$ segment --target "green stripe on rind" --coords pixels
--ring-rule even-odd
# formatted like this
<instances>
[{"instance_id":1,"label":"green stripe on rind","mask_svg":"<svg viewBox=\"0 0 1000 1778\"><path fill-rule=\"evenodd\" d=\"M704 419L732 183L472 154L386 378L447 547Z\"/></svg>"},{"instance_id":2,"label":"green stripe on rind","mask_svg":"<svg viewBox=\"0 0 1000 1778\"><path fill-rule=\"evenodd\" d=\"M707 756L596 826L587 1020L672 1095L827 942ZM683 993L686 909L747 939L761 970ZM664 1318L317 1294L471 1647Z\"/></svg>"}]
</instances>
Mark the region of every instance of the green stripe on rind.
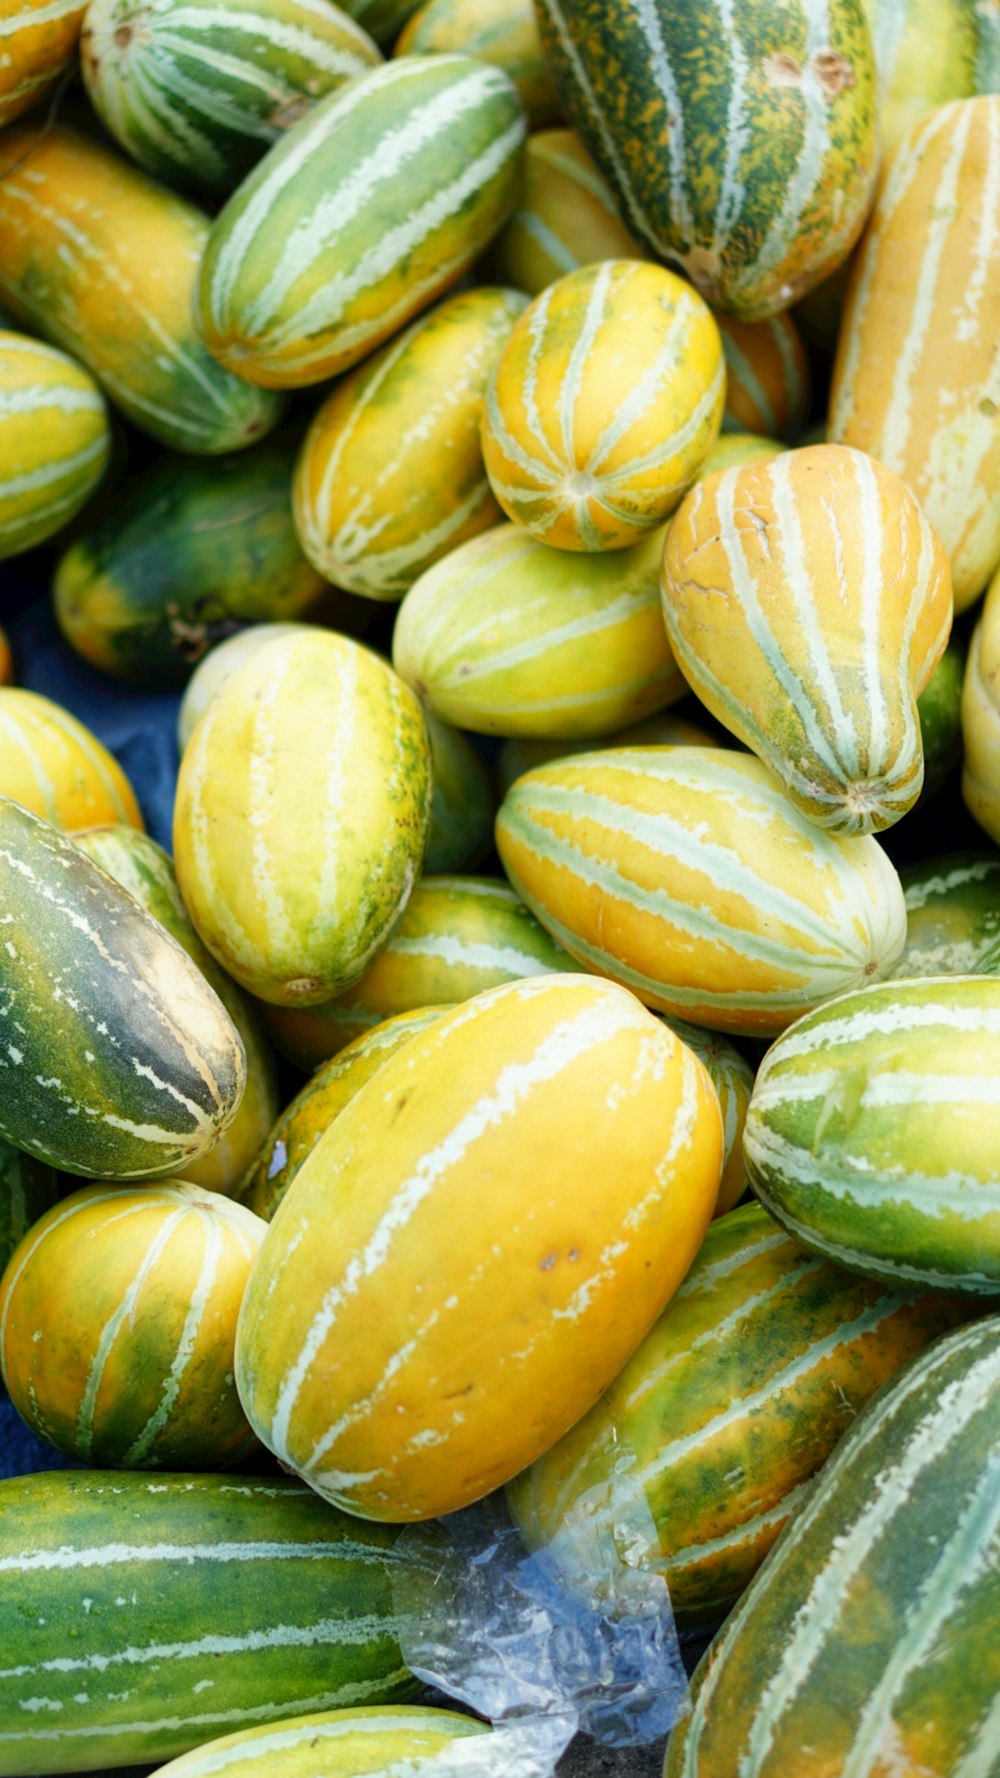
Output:
<instances>
[{"instance_id":1,"label":"green stripe on rind","mask_svg":"<svg viewBox=\"0 0 1000 1778\"><path fill-rule=\"evenodd\" d=\"M878 1385L959 1316L953 1300L893 1291L830 1266L781 1231L758 1205L749 1205L713 1223L681 1290L598 1405L507 1490L513 1514L530 1547L546 1546L575 1586L588 1593L600 1584L605 1549L619 1524L637 1527L633 1558L665 1575L675 1615L685 1620L716 1616L734 1603L847 1426Z\"/></svg>"},{"instance_id":2,"label":"green stripe on rind","mask_svg":"<svg viewBox=\"0 0 1000 1778\"><path fill-rule=\"evenodd\" d=\"M100 480L108 463L110 436L106 407L99 388L82 367L62 352L13 332L0 331L0 559L24 552L52 535L80 509Z\"/></svg>"},{"instance_id":3,"label":"green stripe on rind","mask_svg":"<svg viewBox=\"0 0 1000 1778\"><path fill-rule=\"evenodd\" d=\"M774 1045L759 1070L743 1136L750 1183L773 1214L802 1239L837 1262L887 1280L988 1296L1000 1289L1000 980L982 975L896 981L840 997L800 1021Z\"/></svg>"},{"instance_id":4,"label":"green stripe on rind","mask_svg":"<svg viewBox=\"0 0 1000 1778\"><path fill-rule=\"evenodd\" d=\"M499 70L462 56L402 58L323 100L257 166L216 220L204 255L194 305L195 325L213 354L265 386L292 387L316 382L358 361L459 278L499 228L516 202L525 119L515 88Z\"/></svg>"},{"instance_id":5,"label":"green stripe on rind","mask_svg":"<svg viewBox=\"0 0 1000 1778\"><path fill-rule=\"evenodd\" d=\"M88 93L105 126L136 163L168 181L200 191L227 197L268 147L324 95L382 62L372 39L338 7L315 0L121 0L95 0L88 9L81 39L81 62Z\"/></svg>"},{"instance_id":6,"label":"green stripe on rind","mask_svg":"<svg viewBox=\"0 0 1000 1778\"><path fill-rule=\"evenodd\" d=\"M393 1530L349 1521L303 1486L277 1479L115 1474L82 1471L25 1477L0 1484L0 1761L6 1774L89 1770L168 1759L217 1735L309 1711L383 1702L405 1695L411 1686L392 1627Z\"/></svg>"},{"instance_id":7,"label":"green stripe on rind","mask_svg":"<svg viewBox=\"0 0 1000 1778\"><path fill-rule=\"evenodd\" d=\"M907 908L907 944L893 975L897 977L922 977L978 973L981 967L993 974L987 960L990 949L1000 938L1000 856L969 852L927 859L900 872Z\"/></svg>"},{"instance_id":8,"label":"green stripe on rind","mask_svg":"<svg viewBox=\"0 0 1000 1778\"><path fill-rule=\"evenodd\" d=\"M871 194L877 163L875 67L862 0L798 0L786 6L762 8L751 0L704 0L680 8L649 0L537 0L543 46L570 117L619 194L626 222L659 257L679 261L704 295L745 320L784 310L842 261L860 231Z\"/></svg>"},{"instance_id":9,"label":"green stripe on rind","mask_svg":"<svg viewBox=\"0 0 1000 1778\"><path fill-rule=\"evenodd\" d=\"M472 1718L434 1707L394 1707L325 1713L297 1718L276 1727L269 1725L211 1743L157 1771L155 1778L273 1778L425 1778L434 1778L452 1765L463 1766L463 1754L454 1762L450 1757L454 1741L490 1733L487 1725ZM485 1777L493 1765L488 1748L480 1766ZM470 1770L480 1764L473 1753Z\"/></svg>"},{"instance_id":10,"label":"green stripe on rind","mask_svg":"<svg viewBox=\"0 0 1000 1778\"><path fill-rule=\"evenodd\" d=\"M874 1397L831 1457L809 1498L700 1665L694 1679L692 1712L673 1731L664 1778L770 1778L793 1772L799 1778L881 1778L891 1769L932 1778L990 1778L996 1767L1000 1550L1000 1323L993 1317L938 1340Z\"/></svg>"},{"instance_id":11,"label":"green stripe on rind","mask_svg":"<svg viewBox=\"0 0 1000 1778\"><path fill-rule=\"evenodd\" d=\"M0 942L5 947L0 1007L0 1135L49 1163L80 1175L110 1179L151 1178L180 1173L210 1146L233 1118L246 1078L241 1041L223 1005L181 947L62 834L7 799L0 799Z\"/></svg>"}]
</instances>

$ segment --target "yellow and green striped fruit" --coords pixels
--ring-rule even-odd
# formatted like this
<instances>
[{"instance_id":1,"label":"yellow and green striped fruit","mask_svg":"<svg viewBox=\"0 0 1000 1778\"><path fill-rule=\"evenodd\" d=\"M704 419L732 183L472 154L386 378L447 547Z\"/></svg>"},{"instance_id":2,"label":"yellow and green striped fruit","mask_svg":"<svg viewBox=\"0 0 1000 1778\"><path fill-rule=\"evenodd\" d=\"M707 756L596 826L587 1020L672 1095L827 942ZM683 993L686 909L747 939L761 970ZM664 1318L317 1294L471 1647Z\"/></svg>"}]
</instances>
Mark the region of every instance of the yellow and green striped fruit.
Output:
<instances>
[{"instance_id":1,"label":"yellow and green striped fruit","mask_svg":"<svg viewBox=\"0 0 1000 1778\"><path fill-rule=\"evenodd\" d=\"M591 552L626 547L663 522L694 479L719 433L725 397L725 365L718 327L705 302L680 278L662 267L618 258L578 268L541 293L515 326L490 382L482 422L483 455L490 483L502 509L544 543L566 550Z\"/></svg>"},{"instance_id":2,"label":"yellow and green striped fruit","mask_svg":"<svg viewBox=\"0 0 1000 1778\"><path fill-rule=\"evenodd\" d=\"M663 608L672 647L689 683L710 711L767 763L796 807L819 826L838 834L867 833L889 827L917 801L923 783L923 755L917 701L947 644L952 618L951 579L945 549L902 479L857 449L819 445L723 472L694 488L669 529L663 561Z\"/></svg>"},{"instance_id":3,"label":"yellow and green striped fruit","mask_svg":"<svg viewBox=\"0 0 1000 1778\"><path fill-rule=\"evenodd\" d=\"M871 27L879 85L879 132L884 157L906 133L930 113L947 102L998 89L994 86L977 84L977 60L988 31L989 8L958 0L863 0Z\"/></svg>"},{"instance_id":4,"label":"yellow and green striped fruit","mask_svg":"<svg viewBox=\"0 0 1000 1778\"><path fill-rule=\"evenodd\" d=\"M507 1489L513 1515L530 1548L546 1548L575 1588L590 1594L599 1587L617 1526L632 1526L628 1562L664 1575L674 1613L683 1621L717 1617L733 1605L809 1489L812 1478L873 1392L962 1313L954 1298L890 1289L832 1266L789 1236L757 1205L747 1205L711 1225L690 1273L659 1320L594 1409Z\"/></svg>"},{"instance_id":5,"label":"yellow and green striped fruit","mask_svg":"<svg viewBox=\"0 0 1000 1778\"><path fill-rule=\"evenodd\" d=\"M233 1354L237 1316L252 1264L266 1226L242 1205L179 1179L136 1188L96 1185L79 1190L47 1212L22 1240L0 1282L0 1370L14 1406L32 1430L62 1451L103 1467L217 1469L242 1460L256 1447L233 1383Z\"/></svg>"},{"instance_id":6,"label":"yellow and green striped fruit","mask_svg":"<svg viewBox=\"0 0 1000 1778\"><path fill-rule=\"evenodd\" d=\"M141 831L144 824L138 802L129 780L115 758L88 728L58 704L38 693L5 685L0 688L0 793L67 832L105 823L122 823Z\"/></svg>"},{"instance_id":7,"label":"yellow and green striped fruit","mask_svg":"<svg viewBox=\"0 0 1000 1778\"><path fill-rule=\"evenodd\" d=\"M458 281L501 226L516 201L526 117L515 89L502 71L466 56L403 57L326 97L272 149L233 195L214 225L202 261L194 303L195 326L214 357L253 382L278 389L313 384L350 368Z\"/></svg>"},{"instance_id":8,"label":"yellow and green striped fruit","mask_svg":"<svg viewBox=\"0 0 1000 1778\"><path fill-rule=\"evenodd\" d=\"M271 1221L291 1183L325 1131L365 1083L381 1068L385 1061L451 1007L423 1008L397 1015L363 1034L320 1067L278 1119L241 1184L238 1198L266 1222Z\"/></svg>"},{"instance_id":9,"label":"yellow and green striped fruit","mask_svg":"<svg viewBox=\"0 0 1000 1778\"><path fill-rule=\"evenodd\" d=\"M268 1008L264 1017L275 1045L298 1066L312 1069L388 1018L419 1008L466 1001L483 991L517 979L573 969L573 963L505 883L484 877L424 877L416 884L405 911L374 963L347 993L331 1003L307 1008Z\"/></svg>"},{"instance_id":10,"label":"yellow and green striped fruit","mask_svg":"<svg viewBox=\"0 0 1000 1778\"><path fill-rule=\"evenodd\" d=\"M625 219L658 258L678 263L709 301L744 320L784 311L844 258L864 225L877 165L875 64L862 0L826 0L820 11L808 0L645 0L537 0L542 44L570 118L619 194Z\"/></svg>"},{"instance_id":11,"label":"yellow and green striped fruit","mask_svg":"<svg viewBox=\"0 0 1000 1778\"><path fill-rule=\"evenodd\" d=\"M903 950L906 910L899 878L874 838L825 835L797 812L759 761L736 751L690 746L598 751L537 769L513 784L497 816L497 845L504 868L521 897L569 954L597 972L630 987L651 1006L701 1025L753 1035L779 1033L801 1013L846 990L890 973Z\"/></svg>"},{"instance_id":12,"label":"yellow and green striped fruit","mask_svg":"<svg viewBox=\"0 0 1000 1778\"><path fill-rule=\"evenodd\" d=\"M60 1179L53 1168L4 1140L0 1138L0 1273L5 1269L11 1255L29 1229L59 1199Z\"/></svg>"},{"instance_id":13,"label":"yellow and green striped fruit","mask_svg":"<svg viewBox=\"0 0 1000 1778\"><path fill-rule=\"evenodd\" d=\"M183 753L201 716L214 696L252 654L275 639L309 629L308 625L291 622L254 624L239 630L215 645L202 657L186 685L179 710L177 735L179 752Z\"/></svg>"},{"instance_id":14,"label":"yellow and green striped fruit","mask_svg":"<svg viewBox=\"0 0 1000 1778\"><path fill-rule=\"evenodd\" d=\"M523 183L517 206L492 245L489 262L494 276L534 296L577 267L608 259L643 259L645 251L624 226L612 191L577 136L569 129L550 129L530 135L525 146Z\"/></svg>"},{"instance_id":15,"label":"yellow and green striped fruit","mask_svg":"<svg viewBox=\"0 0 1000 1778\"><path fill-rule=\"evenodd\" d=\"M123 826L97 827L75 836L77 845L143 907L191 957L228 1012L243 1044L246 1061L246 1083L233 1119L213 1147L200 1157L184 1164L185 1182L228 1195L236 1195L236 1187L279 1113L279 1099L274 1064L261 1025L247 999L202 943L183 905L171 859L148 835Z\"/></svg>"},{"instance_id":16,"label":"yellow and green striped fruit","mask_svg":"<svg viewBox=\"0 0 1000 1778\"><path fill-rule=\"evenodd\" d=\"M1000 936L1000 857L969 852L930 858L901 871L907 911L907 943L894 973L896 977L926 977L977 973Z\"/></svg>"},{"instance_id":17,"label":"yellow and green striped fruit","mask_svg":"<svg viewBox=\"0 0 1000 1778\"><path fill-rule=\"evenodd\" d=\"M60 530L85 503L105 472L110 450L110 432L104 400L91 376L63 352L12 332L0 331L0 558L16 555L35 546Z\"/></svg>"},{"instance_id":18,"label":"yellow and green striped fruit","mask_svg":"<svg viewBox=\"0 0 1000 1778\"><path fill-rule=\"evenodd\" d=\"M531 0L426 0L413 15L396 42L393 56L464 53L500 67L516 86L532 127L537 129L557 119L561 107L544 58Z\"/></svg>"},{"instance_id":19,"label":"yellow and green striped fruit","mask_svg":"<svg viewBox=\"0 0 1000 1778\"><path fill-rule=\"evenodd\" d=\"M227 1012L191 959L158 922L61 832L13 801L0 797L0 903L3 907L5 1042L0 1058L0 1135L51 1165L91 1178L133 1180L176 1176L211 1147L233 1118L245 1084L245 1060L241 1040Z\"/></svg>"},{"instance_id":20,"label":"yellow and green striped fruit","mask_svg":"<svg viewBox=\"0 0 1000 1778\"><path fill-rule=\"evenodd\" d=\"M674 1034L687 1045L704 1065L718 1096L723 1124L723 1169L713 1216L717 1218L729 1214L748 1188L743 1152L743 1131L755 1072L734 1044L718 1033L675 1018L667 1021Z\"/></svg>"},{"instance_id":21,"label":"yellow and green striped fruit","mask_svg":"<svg viewBox=\"0 0 1000 1778\"><path fill-rule=\"evenodd\" d=\"M725 432L761 434L773 439L794 438L800 433L808 414L810 390L809 363L801 339L790 314L782 313L760 322L744 322L719 311L715 317L720 330L727 371L726 400L722 425Z\"/></svg>"},{"instance_id":22,"label":"yellow and green striped fruit","mask_svg":"<svg viewBox=\"0 0 1000 1778\"><path fill-rule=\"evenodd\" d=\"M1000 979L978 974L893 981L840 997L801 1020L770 1049L757 1075L744 1133L744 1147L750 1181L763 1203L792 1232L837 1263L883 1279L996 1297L1000 1290Z\"/></svg>"},{"instance_id":23,"label":"yellow and green striped fruit","mask_svg":"<svg viewBox=\"0 0 1000 1778\"><path fill-rule=\"evenodd\" d=\"M257 649L213 698L194 731L181 761L174 820L174 861L183 898L203 942L235 980L265 1001L284 1006L319 1005L348 989L363 974L402 913L420 869L428 833L431 799L430 747L417 701L383 660L346 637L308 626Z\"/></svg>"},{"instance_id":24,"label":"yellow and green striped fruit","mask_svg":"<svg viewBox=\"0 0 1000 1778\"><path fill-rule=\"evenodd\" d=\"M74 1471L16 1477L0 1484L0 1571L14 1577L0 1592L0 1645L12 1652L0 1674L0 1731L5 1774L94 1770L106 1775L109 1763L150 1765L202 1745L211 1736L346 1705L381 1704L411 1693L415 1685L402 1660L393 1608L394 1581L420 1587L424 1576L387 1528L363 1525L331 1510L304 1487L277 1476ZM36 1691L56 1707L25 1712L22 1701Z\"/></svg>"},{"instance_id":25,"label":"yellow and green striped fruit","mask_svg":"<svg viewBox=\"0 0 1000 1778\"><path fill-rule=\"evenodd\" d=\"M718 471L739 465L770 459L784 454L787 447L775 440L756 434L734 432L728 433L724 432L719 437L702 466L698 479L703 480Z\"/></svg>"},{"instance_id":26,"label":"yellow and green striped fruit","mask_svg":"<svg viewBox=\"0 0 1000 1778\"><path fill-rule=\"evenodd\" d=\"M720 744L709 731L667 710L605 737L597 743L601 749L666 745L715 747ZM562 758L594 751L595 743L589 739L582 740L561 738L548 740L512 739L504 742L498 755L496 777L501 796L505 795L515 780L534 768Z\"/></svg>"},{"instance_id":27,"label":"yellow and green striped fruit","mask_svg":"<svg viewBox=\"0 0 1000 1778\"><path fill-rule=\"evenodd\" d=\"M526 299L514 290L479 288L460 293L439 304L337 385L314 417L297 462L294 491L296 525L307 557L327 580L373 599L398 600L423 571L458 545L502 518L487 481L480 444L480 421L488 380Z\"/></svg>"},{"instance_id":28,"label":"yellow and green striped fruit","mask_svg":"<svg viewBox=\"0 0 1000 1778\"><path fill-rule=\"evenodd\" d=\"M722 1130L716 1095L700 1062L632 996L617 986L579 975L554 975L496 988L444 1015L384 1064L320 1140L268 1229L247 1289L237 1334L237 1384L252 1426L276 1455L326 1498L363 1517L400 1521L438 1516L478 1499L524 1468L592 1406L664 1307L691 1264L712 1214L721 1170Z\"/></svg>"},{"instance_id":29,"label":"yellow and green striped fruit","mask_svg":"<svg viewBox=\"0 0 1000 1778\"><path fill-rule=\"evenodd\" d=\"M318 99L382 62L375 44L340 7L325 0L90 0L81 38L81 66L89 98L106 128L134 161L162 179L216 197L227 197L273 141L300 119Z\"/></svg>"},{"instance_id":30,"label":"yellow and green striped fruit","mask_svg":"<svg viewBox=\"0 0 1000 1778\"><path fill-rule=\"evenodd\" d=\"M1000 1566L997 1555L1000 1398L999 1320L992 1316L938 1339L880 1391L845 1435L768 1562L705 1655L693 1679L691 1710L673 1731L664 1768L665 1778L877 1778L988 1778L996 1774Z\"/></svg>"},{"instance_id":31,"label":"yellow and green striped fruit","mask_svg":"<svg viewBox=\"0 0 1000 1778\"><path fill-rule=\"evenodd\" d=\"M96 141L60 126L50 129L5 131L0 141L0 296L19 316L81 360L126 417L161 443L187 453L212 454L241 448L263 435L280 415L280 403L216 363L196 337L189 312L193 285L210 224L193 205L159 186Z\"/></svg>"},{"instance_id":32,"label":"yellow and green striped fruit","mask_svg":"<svg viewBox=\"0 0 1000 1778\"><path fill-rule=\"evenodd\" d=\"M660 609L659 566L664 539L659 531L624 552L585 555L553 549L532 539L520 526L505 524L460 547L421 576L403 599L393 634L393 660L397 671L436 715L460 728L504 736L581 738L602 735L640 719L680 698L688 688L668 645Z\"/></svg>"},{"instance_id":33,"label":"yellow and green striped fruit","mask_svg":"<svg viewBox=\"0 0 1000 1778\"><path fill-rule=\"evenodd\" d=\"M425 711L424 717L431 749L433 787L430 828L424 866L427 872L444 873L475 866L491 848L495 799L487 767L464 734Z\"/></svg>"},{"instance_id":34,"label":"yellow and green striped fruit","mask_svg":"<svg viewBox=\"0 0 1000 1778\"><path fill-rule=\"evenodd\" d=\"M86 4L78 0L7 0L0 17L0 127L4 127L44 97L74 59Z\"/></svg>"},{"instance_id":35,"label":"yellow and green striped fruit","mask_svg":"<svg viewBox=\"0 0 1000 1778\"><path fill-rule=\"evenodd\" d=\"M292 510L293 448L279 440L214 459L163 454L131 484L97 524L78 535L57 563L52 587L56 621L69 644L91 665L129 683L163 686L184 681L201 655L239 624L310 616L326 593L323 581L304 556L297 537Z\"/></svg>"},{"instance_id":36,"label":"yellow and green striped fruit","mask_svg":"<svg viewBox=\"0 0 1000 1778\"><path fill-rule=\"evenodd\" d=\"M971 814L994 840L1000 841L1000 648L1000 573L999 569L989 587L981 616L970 641L962 692L961 721L964 750L962 777L963 798Z\"/></svg>"},{"instance_id":37,"label":"yellow and green striped fruit","mask_svg":"<svg viewBox=\"0 0 1000 1778\"><path fill-rule=\"evenodd\" d=\"M457 1744L471 1736L490 1735L488 1725L468 1716L429 1706L377 1708L373 1707L303 1716L250 1729L209 1743L157 1770L150 1778L214 1778L223 1771L226 1778L397 1778L402 1771L410 1778L437 1778L451 1766ZM491 1748L481 1766L474 1754L467 1770L486 1772L492 1769Z\"/></svg>"},{"instance_id":38,"label":"yellow and green striped fruit","mask_svg":"<svg viewBox=\"0 0 1000 1778\"><path fill-rule=\"evenodd\" d=\"M956 611L973 604L1000 561L1000 363L995 346L1000 327L1000 256L993 249L1000 189L1000 97L999 93L940 106L899 144L883 176L870 223L853 267L839 338L830 398L830 439L863 449L904 479L940 536L951 561Z\"/></svg>"}]
</instances>

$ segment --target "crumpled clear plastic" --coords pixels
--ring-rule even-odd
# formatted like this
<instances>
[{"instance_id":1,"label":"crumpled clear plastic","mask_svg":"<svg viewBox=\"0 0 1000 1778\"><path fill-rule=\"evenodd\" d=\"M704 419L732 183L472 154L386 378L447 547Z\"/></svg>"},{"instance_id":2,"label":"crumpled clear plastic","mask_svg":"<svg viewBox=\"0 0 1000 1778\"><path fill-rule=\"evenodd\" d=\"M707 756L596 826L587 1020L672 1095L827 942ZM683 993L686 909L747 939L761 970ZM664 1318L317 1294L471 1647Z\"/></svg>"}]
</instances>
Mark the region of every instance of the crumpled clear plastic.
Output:
<instances>
[{"instance_id":1,"label":"crumpled clear plastic","mask_svg":"<svg viewBox=\"0 0 1000 1778\"><path fill-rule=\"evenodd\" d=\"M689 1694L666 1582L649 1568L647 1551L657 1542L648 1506L633 1490L623 1488L604 1527L590 1544L592 1585L586 1590L566 1573L552 1550L529 1553L509 1519L500 1494L441 1521L407 1527L396 1549L409 1558L399 1565L393 1598L403 1659L415 1676L491 1721L496 1734L461 1741L450 1752L466 1778L546 1778L578 1730L609 1748L637 1747L661 1740L689 1706Z\"/></svg>"}]
</instances>

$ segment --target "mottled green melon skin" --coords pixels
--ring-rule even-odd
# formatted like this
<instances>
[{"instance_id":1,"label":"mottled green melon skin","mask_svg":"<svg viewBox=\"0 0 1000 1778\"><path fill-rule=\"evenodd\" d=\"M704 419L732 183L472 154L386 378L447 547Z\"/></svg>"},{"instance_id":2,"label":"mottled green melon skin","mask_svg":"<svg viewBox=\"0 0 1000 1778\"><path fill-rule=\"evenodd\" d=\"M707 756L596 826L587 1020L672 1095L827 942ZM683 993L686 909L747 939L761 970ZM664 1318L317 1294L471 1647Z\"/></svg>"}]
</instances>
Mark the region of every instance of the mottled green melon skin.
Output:
<instances>
[{"instance_id":1,"label":"mottled green melon skin","mask_svg":"<svg viewBox=\"0 0 1000 1778\"><path fill-rule=\"evenodd\" d=\"M240 1037L221 1002L181 947L68 838L9 799L0 799L0 905L4 951L0 953L0 1136L44 1161L78 1175L113 1180L156 1178L179 1173L209 1147L234 1116L245 1083L246 1065Z\"/></svg>"},{"instance_id":2,"label":"mottled green melon skin","mask_svg":"<svg viewBox=\"0 0 1000 1778\"><path fill-rule=\"evenodd\" d=\"M884 1778L891 1771L923 1778L956 1778L966 1772L989 1778L997 1771L996 1708L1000 1679L1000 1324L995 1316L940 1338L878 1392L852 1426L820 1475L816 1488L703 1658L692 1682L693 1712L679 1722L669 1741L664 1778ZM891 1748L891 1765L879 1755Z\"/></svg>"},{"instance_id":3,"label":"mottled green melon skin","mask_svg":"<svg viewBox=\"0 0 1000 1778\"><path fill-rule=\"evenodd\" d=\"M990 952L1000 940L1000 854L969 852L943 855L920 861L899 873L907 905L907 938L903 954L894 972L894 977L919 977L994 972L989 963Z\"/></svg>"},{"instance_id":4,"label":"mottled green melon skin","mask_svg":"<svg viewBox=\"0 0 1000 1778\"><path fill-rule=\"evenodd\" d=\"M966 664L966 646L963 640L952 638L924 690L916 701L924 756L924 782L920 801L924 801L937 791L953 768L959 764L962 755L961 696Z\"/></svg>"},{"instance_id":5,"label":"mottled green melon skin","mask_svg":"<svg viewBox=\"0 0 1000 1778\"><path fill-rule=\"evenodd\" d=\"M705 297L744 320L786 310L845 258L863 225L877 169L876 82L873 46L862 0L832 0L811 30L805 0L733 0L686 0L683 5L657 0L641 11L628 0L534 0L544 51L569 117L617 193L625 222L660 258L679 261ZM810 112L826 133L810 139Z\"/></svg>"},{"instance_id":6,"label":"mottled green melon skin","mask_svg":"<svg viewBox=\"0 0 1000 1778\"><path fill-rule=\"evenodd\" d=\"M328 589L301 551L292 515L291 488L294 449L270 443L260 449L205 461L166 454L130 487L115 511L95 530L75 541L58 562L54 584L55 615L67 640L89 664L130 683L182 683L209 648L244 625L293 619L309 613Z\"/></svg>"},{"instance_id":7,"label":"mottled green melon skin","mask_svg":"<svg viewBox=\"0 0 1000 1778\"><path fill-rule=\"evenodd\" d=\"M312 1710L390 1701L413 1693L392 1624L395 1529L350 1520L300 1484L277 1478L83 1471L29 1475L0 1483L0 1563L13 1571L0 1594L0 1756L5 1775L88 1770L166 1760L216 1736ZM44 1695L53 1701L47 1709L25 1711L24 1699Z\"/></svg>"}]
</instances>

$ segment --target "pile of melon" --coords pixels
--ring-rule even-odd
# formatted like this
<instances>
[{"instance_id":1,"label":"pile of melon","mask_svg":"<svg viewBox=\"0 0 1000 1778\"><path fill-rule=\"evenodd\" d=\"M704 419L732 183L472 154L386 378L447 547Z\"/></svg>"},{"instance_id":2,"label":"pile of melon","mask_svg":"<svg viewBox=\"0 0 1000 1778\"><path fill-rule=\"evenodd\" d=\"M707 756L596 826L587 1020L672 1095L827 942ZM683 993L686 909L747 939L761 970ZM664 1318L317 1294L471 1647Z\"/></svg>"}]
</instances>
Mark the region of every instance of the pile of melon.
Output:
<instances>
[{"instance_id":1,"label":"pile of melon","mask_svg":"<svg viewBox=\"0 0 1000 1778\"><path fill-rule=\"evenodd\" d=\"M999 1778L1000 1760L1000 9L986 0L402 0L8 0L0 17L0 554L6 561L0 656L0 1374L13 1407L57 1467L0 1480L0 1777L143 1766L174 1778L467 1778L549 1768L485 1721L420 1692L403 1620L444 1583L413 1527L488 1501L565 1597L628 1633L630 1579L685 1638L712 1635L665 1749L665 1778ZM112 741L127 697L180 769L164 784Z\"/></svg>"}]
</instances>

